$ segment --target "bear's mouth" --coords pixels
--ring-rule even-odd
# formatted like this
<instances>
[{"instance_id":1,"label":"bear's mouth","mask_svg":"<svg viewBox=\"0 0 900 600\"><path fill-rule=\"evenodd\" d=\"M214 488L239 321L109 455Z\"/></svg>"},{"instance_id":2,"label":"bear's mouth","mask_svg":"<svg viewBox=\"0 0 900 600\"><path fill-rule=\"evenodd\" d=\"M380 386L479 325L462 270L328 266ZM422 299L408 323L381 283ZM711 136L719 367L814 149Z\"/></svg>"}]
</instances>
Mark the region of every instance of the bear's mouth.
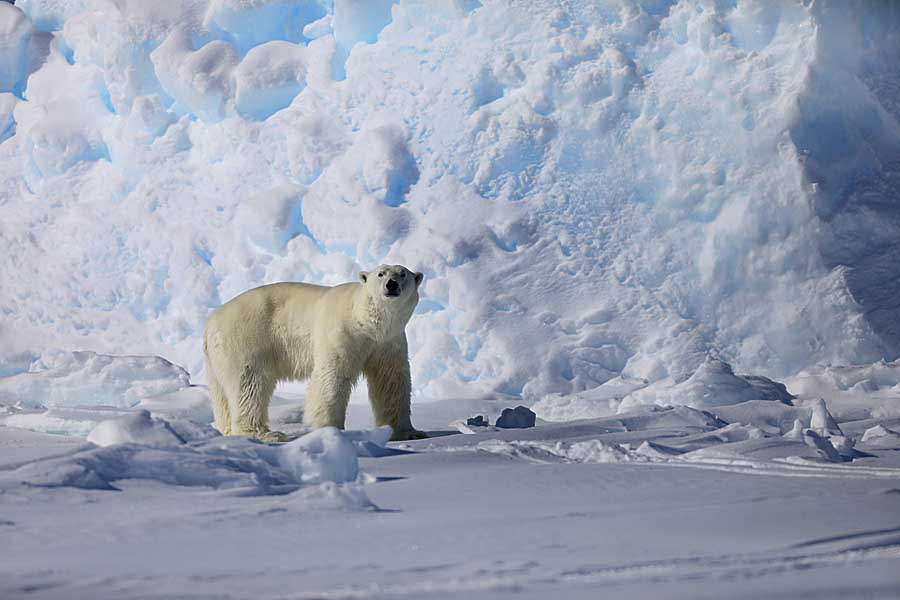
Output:
<instances>
[{"instance_id":1,"label":"bear's mouth","mask_svg":"<svg viewBox=\"0 0 900 600\"><path fill-rule=\"evenodd\" d=\"M398 297L401 295L399 290L394 291L388 290L387 289L384 293L385 297L391 297L389 298Z\"/></svg>"}]
</instances>

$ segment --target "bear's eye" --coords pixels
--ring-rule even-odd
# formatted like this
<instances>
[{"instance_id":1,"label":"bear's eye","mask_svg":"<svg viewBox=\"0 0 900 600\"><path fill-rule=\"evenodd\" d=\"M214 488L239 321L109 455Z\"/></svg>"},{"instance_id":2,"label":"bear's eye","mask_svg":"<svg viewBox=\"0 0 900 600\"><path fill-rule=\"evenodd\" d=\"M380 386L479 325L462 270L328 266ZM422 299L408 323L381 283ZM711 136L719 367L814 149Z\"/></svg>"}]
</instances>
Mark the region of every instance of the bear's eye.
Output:
<instances>
[{"instance_id":1,"label":"bear's eye","mask_svg":"<svg viewBox=\"0 0 900 600\"><path fill-rule=\"evenodd\" d=\"M401 278L405 278L406 276L406 274L405 273L401 273Z\"/></svg>"},{"instance_id":2,"label":"bear's eye","mask_svg":"<svg viewBox=\"0 0 900 600\"><path fill-rule=\"evenodd\" d=\"M378 277L380 278L383 277L384 273L383 272L379 272L381 273L378 273Z\"/></svg>"}]
</instances>

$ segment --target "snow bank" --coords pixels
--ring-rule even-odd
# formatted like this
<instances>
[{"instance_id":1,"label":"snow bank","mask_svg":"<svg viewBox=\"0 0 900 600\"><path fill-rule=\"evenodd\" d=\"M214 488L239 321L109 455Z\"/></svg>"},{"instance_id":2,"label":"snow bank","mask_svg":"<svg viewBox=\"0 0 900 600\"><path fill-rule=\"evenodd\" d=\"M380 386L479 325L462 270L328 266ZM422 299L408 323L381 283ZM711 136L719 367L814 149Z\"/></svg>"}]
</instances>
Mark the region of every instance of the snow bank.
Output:
<instances>
[{"instance_id":1,"label":"snow bank","mask_svg":"<svg viewBox=\"0 0 900 600\"><path fill-rule=\"evenodd\" d=\"M682 382L673 385L669 382L662 382L633 392L626 397L619 406L619 410L625 411L641 404L682 405L700 408L728 405L754 400L767 400L790 404L793 396L788 393L784 385L763 377L735 375L730 365L720 360L707 359L692 375Z\"/></svg>"},{"instance_id":2,"label":"snow bank","mask_svg":"<svg viewBox=\"0 0 900 600\"><path fill-rule=\"evenodd\" d=\"M86 437L100 423L115 417L133 414L139 411L147 411L155 417L161 417L173 423L191 422L201 426L210 424L213 418L210 400L204 387L192 386L172 392L144 398L133 408L117 408L109 406L88 404L78 407L54 407L44 410L37 408L27 408L28 402L20 402L15 406L5 406L8 414L0 417L0 423L7 426L21 428L39 432L81 437ZM98 401L105 395L99 394Z\"/></svg>"},{"instance_id":3,"label":"snow bank","mask_svg":"<svg viewBox=\"0 0 900 600\"><path fill-rule=\"evenodd\" d=\"M21 1L4 11L0 73L0 253L1 366L17 355L40 356L51 348L166 356L202 381L201 327L211 308L253 286L286 279L329 284L355 280L356 272L383 261L401 262L426 273L422 303L409 328L413 380L418 398L511 396L528 400L590 392L617 378L648 383L633 402L669 401L684 393L695 406L759 397L750 379L698 371L712 354L738 370L778 379L821 364L865 364L900 353L896 184L900 151L900 106L897 101L898 16L887 4L710 2L532 3L398 0L310 2L216 0L118 3ZM290 201L281 195L282 186L304 186Z\"/></svg>"},{"instance_id":4,"label":"snow bank","mask_svg":"<svg viewBox=\"0 0 900 600\"><path fill-rule=\"evenodd\" d=\"M881 361L869 365L817 366L808 368L785 380L792 393L804 398L824 398L832 414L840 420L860 420L870 418L883 418L900 417L900 361L887 362Z\"/></svg>"},{"instance_id":5,"label":"snow bank","mask_svg":"<svg viewBox=\"0 0 900 600\"><path fill-rule=\"evenodd\" d=\"M107 406L123 408L134 406L144 397L175 391L188 386L190 377L185 370L160 357L142 356L114 356L85 352L62 353L47 353L29 372L0 378L0 404L17 405L28 408L49 407Z\"/></svg>"},{"instance_id":6,"label":"snow bank","mask_svg":"<svg viewBox=\"0 0 900 600\"><path fill-rule=\"evenodd\" d=\"M705 409L759 400L772 401L784 405L791 405L794 396L788 392L785 385L760 376L735 375L730 365L720 360L707 358L690 376L678 383L665 379L650 384L645 380L617 378L591 390L570 396L556 394L545 396L532 407L541 418L550 421L596 418L618 413L629 412L642 405L683 406Z\"/></svg>"},{"instance_id":7,"label":"snow bank","mask_svg":"<svg viewBox=\"0 0 900 600\"><path fill-rule=\"evenodd\" d=\"M218 489L235 489L244 493L265 494L287 493L305 485L354 482L359 474L355 445L335 428L322 428L286 444L267 445L242 437L221 437L210 428L183 422L170 422L153 418L144 410L99 424L90 434L89 439L102 447L76 452L65 456L32 462L2 475L6 483L23 483L34 486L51 487L67 486L85 489L115 489L114 482L124 479L142 479L180 486L203 486Z\"/></svg>"}]
</instances>

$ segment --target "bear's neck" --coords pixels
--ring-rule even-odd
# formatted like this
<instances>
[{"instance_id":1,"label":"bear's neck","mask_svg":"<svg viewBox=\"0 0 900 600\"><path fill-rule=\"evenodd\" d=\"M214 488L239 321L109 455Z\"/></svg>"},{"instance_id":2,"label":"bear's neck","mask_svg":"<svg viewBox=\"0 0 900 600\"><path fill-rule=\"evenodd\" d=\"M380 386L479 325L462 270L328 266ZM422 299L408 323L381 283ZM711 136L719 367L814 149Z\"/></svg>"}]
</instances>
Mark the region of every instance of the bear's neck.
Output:
<instances>
[{"instance_id":1,"label":"bear's neck","mask_svg":"<svg viewBox=\"0 0 900 600\"><path fill-rule=\"evenodd\" d=\"M364 295L361 302L358 302L355 308L357 320L360 324L365 334L379 343L391 340L403 335L405 327L415 308L415 302L393 303L385 305L378 302L370 296Z\"/></svg>"}]
</instances>

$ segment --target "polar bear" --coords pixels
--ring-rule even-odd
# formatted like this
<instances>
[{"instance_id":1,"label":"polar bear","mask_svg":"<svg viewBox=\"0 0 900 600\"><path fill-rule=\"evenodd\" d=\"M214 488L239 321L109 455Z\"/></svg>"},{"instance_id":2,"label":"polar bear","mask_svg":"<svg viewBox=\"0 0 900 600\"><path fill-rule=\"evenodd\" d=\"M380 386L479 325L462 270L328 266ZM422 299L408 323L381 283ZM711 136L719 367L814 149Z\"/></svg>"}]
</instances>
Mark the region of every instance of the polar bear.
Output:
<instances>
[{"instance_id":1,"label":"polar bear","mask_svg":"<svg viewBox=\"0 0 900 600\"><path fill-rule=\"evenodd\" d=\"M412 426L410 416L411 379L405 327L419 301L418 288L424 276L399 265L381 265L372 272L359 272L359 281L331 287L287 282L262 286L243 293L211 312L204 330L204 352L216 426L223 434L248 435L264 441L285 441L286 435L268 429L268 406L277 381L310 378L304 417L306 424L316 428L326 426L343 427L351 389L361 374L367 379L370 400L377 425L391 425L394 440L420 439L426 435Z\"/></svg>"}]
</instances>

